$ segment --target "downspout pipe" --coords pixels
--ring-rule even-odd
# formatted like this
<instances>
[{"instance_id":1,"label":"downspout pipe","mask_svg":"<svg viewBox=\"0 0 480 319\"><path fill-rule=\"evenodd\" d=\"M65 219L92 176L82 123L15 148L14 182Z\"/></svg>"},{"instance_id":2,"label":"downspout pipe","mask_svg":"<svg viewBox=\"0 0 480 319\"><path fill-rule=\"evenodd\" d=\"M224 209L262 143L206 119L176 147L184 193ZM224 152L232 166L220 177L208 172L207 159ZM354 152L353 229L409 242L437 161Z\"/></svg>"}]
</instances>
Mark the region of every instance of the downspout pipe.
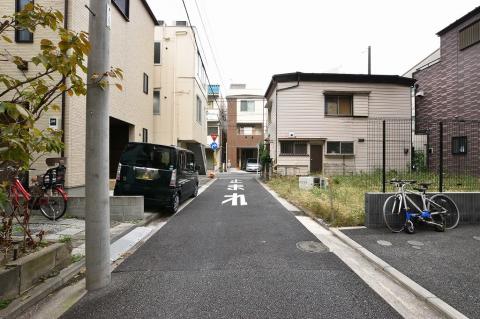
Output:
<instances>
[{"instance_id":1,"label":"downspout pipe","mask_svg":"<svg viewBox=\"0 0 480 319\"><path fill-rule=\"evenodd\" d=\"M66 93L67 92L63 91L61 97L62 95L61 110L61 128L62 132L61 141L64 146L64 147L61 152L61 157L65 156L65 122L66 114L65 116L66 110ZM68 14L69 0L65 0L64 7L64 28L68 30ZM62 79L63 84L66 85L66 79L64 76Z\"/></svg>"},{"instance_id":2,"label":"downspout pipe","mask_svg":"<svg viewBox=\"0 0 480 319\"><path fill-rule=\"evenodd\" d=\"M278 119L279 115L278 98L278 92L280 91L284 91L299 87L300 81L300 72L296 72L297 76L297 82L296 84L289 87L281 88L279 89L277 88L275 92L276 96L276 120L275 118L276 124L276 132L275 137L276 135L276 142L275 140L276 145L275 160L275 164L278 165L278 146L279 148L278 141ZM276 85L278 87L278 81Z\"/></svg>"}]
</instances>

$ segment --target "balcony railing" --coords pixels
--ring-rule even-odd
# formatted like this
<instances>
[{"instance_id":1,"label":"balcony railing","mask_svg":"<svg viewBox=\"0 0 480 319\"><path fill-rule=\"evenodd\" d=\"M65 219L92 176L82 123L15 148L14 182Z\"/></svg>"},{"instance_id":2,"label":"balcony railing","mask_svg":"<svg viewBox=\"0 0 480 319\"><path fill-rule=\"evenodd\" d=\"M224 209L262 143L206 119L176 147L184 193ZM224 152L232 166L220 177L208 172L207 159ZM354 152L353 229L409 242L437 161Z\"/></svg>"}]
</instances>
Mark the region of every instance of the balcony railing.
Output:
<instances>
[{"instance_id":1,"label":"balcony railing","mask_svg":"<svg viewBox=\"0 0 480 319\"><path fill-rule=\"evenodd\" d=\"M262 135L262 129L258 128L238 128L237 130L237 134L240 135Z\"/></svg>"}]
</instances>

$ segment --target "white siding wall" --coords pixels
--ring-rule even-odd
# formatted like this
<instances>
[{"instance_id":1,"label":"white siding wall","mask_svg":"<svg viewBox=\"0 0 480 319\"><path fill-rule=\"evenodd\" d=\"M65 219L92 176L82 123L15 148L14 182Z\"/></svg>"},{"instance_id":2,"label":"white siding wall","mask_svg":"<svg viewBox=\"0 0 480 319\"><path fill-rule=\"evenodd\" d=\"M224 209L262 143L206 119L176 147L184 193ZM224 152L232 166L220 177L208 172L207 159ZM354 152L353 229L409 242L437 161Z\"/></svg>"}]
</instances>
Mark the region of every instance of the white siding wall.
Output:
<instances>
[{"instance_id":1,"label":"white siding wall","mask_svg":"<svg viewBox=\"0 0 480 319\"><path fill-rule=\"evenodd\" d=\"M278 101L275 101L275 89L269 99L272 104L272 121L268 129L271 139L271 156L275 159L276 154L279 168L283 166L297 165L301 166L306 163L305 159L301 159L278 155L280 147L275 145L276 119L278 127L278 140L289 139L289 132L295 132L295 138L300 140L321 139L328 141L349 141L354 142L354 156L341 156L325 155L323 162L324 171L338 172L349 171L364 171L368 168L367 157L367 142L359 142L359 139L367 139L367 126L369 118L410 119L410 87L391 84L345 83L311 82L301 82L298 87L278 92ZM354 93L354 117L332 117L325 116L325 92L339 92ZM297 84L295 83L280 83L278 87L284 88ZM324 145L324 155L326 152L326 145ZM276 111L278 107L278 119Z\"/></svg>"}]
</instances>

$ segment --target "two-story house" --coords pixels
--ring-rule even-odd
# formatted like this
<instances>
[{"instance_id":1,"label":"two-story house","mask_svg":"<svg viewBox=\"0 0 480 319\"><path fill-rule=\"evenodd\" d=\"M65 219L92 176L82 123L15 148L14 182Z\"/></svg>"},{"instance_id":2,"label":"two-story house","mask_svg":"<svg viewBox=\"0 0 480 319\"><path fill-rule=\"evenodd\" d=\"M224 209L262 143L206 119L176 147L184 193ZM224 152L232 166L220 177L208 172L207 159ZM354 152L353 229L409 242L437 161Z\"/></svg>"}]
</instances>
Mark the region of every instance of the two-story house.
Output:
<instances>
[{"instance_id":1,"label":"two-story house","mask_svg":"<svg viewBox=\"0 0 480 319\"><path fill-rule=\"evenodd\" d=\"M110 177L115 178L119 156L128 141L151 141L151 134L153 130L152 108L153 98L151 87L154 50L153 46L154 28L158 23L146 0L132 0L128 1L112 0L111 17L110 59L111 65L123 69L124 77L122 82L123 90L110 89ZM54 102L62 107L59 111L49 109L37 124L40 129L49 127L62 130L65 147L63 154L50 154L47 156L67 156L67 166L66 187L82 187L85 183L85 174L86 98L64 94ZM89 17L88 0L35 0L35 3L44 7L58 10L64 14L64 27L76 31L88 31ZM58 42L57 35L53 32L39 27L33 34L25 30L9 35L15 43L2 43L2 49L6 49L11 53L29 60L40 50L40 42L43 38ZM12 13L23 8L30 0L0 1L0 13ZM21 71L15 68L7 70L2 64L2 71L20 79ZM37 72L36 66L29 62L26 74L31 76ZM43 158L34 167L42 171L46 168Z\"/></svg>"},{"instance_id":2,"label":"two-story house","mask_svg":"<svg viewBox=\"0 0 480 319\"><path fill-rule=\"evenodd\" d=\"M162 21L160 26L155 28L155 46L154 69L153 92L154 96L153 113L154 130L153 137L157 144L175 145L189 149L194 152L202 174L206 173L206 160L205 149L207 145L207 127L206 112L208 96L208 82L204 59L201 54L198 45L194 27L190 27L186 21L176 21L173 26L168 26Z\"/></svg>"},{"instance_id":3,"label":"two-story house","mask_svg":"<svg viewBox=\"0 0 480 319\"><path fill-rule=\"evenodd\" d=\"M415 102L416 132L428 134L429 143L428 164L429 168L436 170L439 166L439 158L442 153L444 171L480 174L478 159L480 155L480 126L478 122L480 118L480 6L449 25L436 34L440 37L440 55L438 59L417 69L412 75L416 79Z\"/></svg>"},{"instance_id":4,"label":"two-story house","mask_svg":"<svg viewBox=\"0 0 480 319\"><path fill-rule=\"evenodd\" d=\"M248 158L257 158L259 145L262 144L264 136L264 108L265 100L260 90L247 88L246 84L231 84L227 97L227 134L228 138L227 155L227 163L230 168L234 168L245 169Z\"/></svg>"},{"instance_id":5,"label":"two-story house","mask_svg":"<svg viewBox=\"0 0 480 319\"><path fill-rule=\"evenodd\" d=\"M335 174L341 172L355 173L369 170L367 151L368 127L369 119L404 119L408 122L411 117L411 105L410 90L414 83L413 79L390 75L341 74L316 73L296 73L274 75L265 94L267 101L267 138L274 167L280 175L306 175L313 173ZM410 148L410 139L407 134L407 142L400 141L398 147L401 151L388 156L410 156L402 150Z\"/></svg>"}]
</instances>

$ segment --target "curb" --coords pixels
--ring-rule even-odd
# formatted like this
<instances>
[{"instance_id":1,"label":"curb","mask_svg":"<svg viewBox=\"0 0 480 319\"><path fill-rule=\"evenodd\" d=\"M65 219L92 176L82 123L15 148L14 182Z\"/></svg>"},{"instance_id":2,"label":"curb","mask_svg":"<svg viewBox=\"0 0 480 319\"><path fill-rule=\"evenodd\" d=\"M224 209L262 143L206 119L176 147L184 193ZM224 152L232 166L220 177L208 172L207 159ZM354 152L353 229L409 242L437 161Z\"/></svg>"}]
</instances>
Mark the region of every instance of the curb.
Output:
<instances>
[{"instance_id":1,"label":"curb","mask_svg":"<svg viewBox=\"0 0 480 319\"><path fill-rule=\"evenodd\" d=\"M469 319L465 315L460 312L408 277L378 257L337 229L331 228L329 230L338 238L346 244L355 250L402 286L407 289L415 295L423 300L434 309L448 318L455 319Z\"/></svg>"},{"instance_id":2,"label":"curb","mask_svg":"<svg viewBox=\"0 0 480 319\"><path fill-rule=\"evenodd\" d=\"M405 275L353 240L336 228L331 227L322 220L314 217L314 214L308 210L298 205L294 205L289 201L283 198L286 201L300 209L305 215L309 217L321 226L332 233L336 237L353 249L361 254L365 258L398 283L418 297L423 300L433 309L434 309L447 318L454 319L469 319L466 316L445 302L426 289L421 286ZM266 188L270 189L264 182L258 179L258 181Z\"/></svg>"},{"instance_id":3,"label":"curb","mask_svg":"<svg viewBox=\"0 0 480 319\"><path fill-rule=\"evenodd\" d=\"M52 278L47 279L42 283L34 287L23 296L20 296L13 300L8 307L0 311L0 319L12 319L18 317L28 309L70 281L74 276L78 274L85 265L85 258L82 258L81 260L72 264L66 268L62 269L58 275ZM132 230L138 227L144 226L158 218L158 214L152 213L142 221L136 224L132 224L132 226L113 236L110 241L112 243L116 241Z\"/></svg>"}]
</instances>

